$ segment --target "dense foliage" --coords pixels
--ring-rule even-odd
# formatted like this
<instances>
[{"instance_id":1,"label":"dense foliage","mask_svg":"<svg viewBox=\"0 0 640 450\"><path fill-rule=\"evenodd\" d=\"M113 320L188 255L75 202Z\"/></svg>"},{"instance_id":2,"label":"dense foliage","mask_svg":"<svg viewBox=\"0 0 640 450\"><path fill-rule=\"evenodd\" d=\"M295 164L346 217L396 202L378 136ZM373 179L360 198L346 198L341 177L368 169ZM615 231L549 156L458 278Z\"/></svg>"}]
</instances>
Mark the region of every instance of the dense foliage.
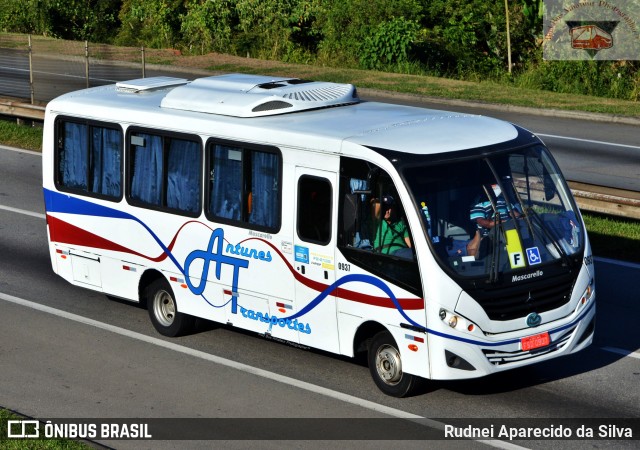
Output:
<instances>
[{"instance_id":1,"label":"dense foliage","mask_svg":"<svg viewBox=\"0 0 640 450\"><path fill-rule=\"evenodd\" d=\"M513 74L508 74L505 3L482 0L61 0L0 0L0 30L131 46L178 49L185 53L204 54L212 51L252 57L294 62L432 75L474 80L493 79L525 87L634 100L640 99L640 64L636 61L542 61L542 0L508 0Z\"/></svg>"}]
</instances>

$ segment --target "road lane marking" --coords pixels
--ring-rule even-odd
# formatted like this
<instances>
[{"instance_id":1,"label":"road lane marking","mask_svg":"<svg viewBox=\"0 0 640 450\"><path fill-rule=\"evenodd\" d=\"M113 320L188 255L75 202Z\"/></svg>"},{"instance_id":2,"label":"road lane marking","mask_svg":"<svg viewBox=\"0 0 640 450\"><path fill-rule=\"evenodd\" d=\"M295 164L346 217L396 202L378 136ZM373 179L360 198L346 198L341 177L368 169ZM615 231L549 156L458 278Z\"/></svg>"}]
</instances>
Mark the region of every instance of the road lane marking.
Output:
<instances>
[{"instance_id":1,"label":"road lane marking","mask_svg":"<svg viewBox=\"0 0 640 450\"><path fill-rule=\"evenodd\" d=\"M46 219L46 215L44 214L34 212L17 208L12 207L4 205L0 205L0 210L4 210L25 215L42 219Z\"/></svg>"},{"instance_id":2,"label":"road lane marking","mask_svg":"<svg viewBox=\"0 0 640 450\"><path fill-rule=\"evenodd\" d=\"M600 257L594 257L594 260L598 262L626 267L634 269L639 269L640 271L640 264L631 262L623 261Z\"/></svg>"},{"instance_id":3,"label":"road lane marking","mask_svg":"<svg viewBox=\"0 0 640 450\"><path fill-rule=\"evenodd\" d=\"M640 146L637 146L625 144L621 144L609 142L594 140L579 138L570 137L564 136L553 135L538 133L534 133L538 136L560 139L570 140L588 143L619 147L630 148L640 150Z\"/></svg>"},{"instance_id":4,"label":"road lane marking","mask_svg":"<svg viewBox=\"0 0 640 450\"><path fill-rule=\"evenodd\" d=\"M606 347L601 347L601 349L609 352L618 354L622 355L626 357L632 357L630 358L640 359L640 351L634 351L622 349L620 348L612 347L604 346Z\"/></svg>"},{"instance_id":5,"label":"road lane marking","mask_svg":"<svg viewBox=\"0 0 640 450\"><path fill-rule=\"evenodd\" d=\"M60 78L72 78L77 79L86 80L86 75L80 75L64 74L52 72L33 70L31 70L32 73L36 74L45 75L49 75L54 76ZM0 66L0 70L1 69L9 71L12 70L18 72L29 73L30 69L26 68L17 68L2 66ZM103 79L101 78L89 77L90 80L102 81L106 82L115 83L120 80Z\"/></svg>"},{"instance_id":6,"label":"road lane marking","mask_svg":"<svg viewBox=\"0 0 640 450\"><path fill-rule=\"evenodd\" d=\"M426 418L422 416L386 406L380 404L282 375L184 346L153 337L61 310L0 292L0 299L12 303L79 323L97 328L123 336L164 348L257 376L331 398L393 417L415 421L426 426L441 430L445 430L445 423ZM505 441L497 440L474 440L492 447L511 450L520 450L526 448Z\"/></svg>"},{"instance_id":7,"label":"road lane marking","mask_svg":"<svg viewBox=\"0 0 640 450\"><path fill-rule=\"evenodd\" d=\"M408 419L425 419L424 417L355 397L272 372L224 358L130 330L105 323L75 314L3 293L0 293L0 299L6 301L79 323L91 326L120 335L191 356L268 379L279 382L350 403L378 412L399 418ZM434 425L445 425L434 421Z\"/></svg>"},{"instance_id":8,"label":"road lane marking","mask_svg":"<svg viewBox=\"0 0 640 450\"><path fill-rule=\"evenodd\" d=\"M10 151L29 154L33 155L42 156L42 153L38 151L23 149L4 145L0 145L0 149Z\"/></svg>"}]
</instances>

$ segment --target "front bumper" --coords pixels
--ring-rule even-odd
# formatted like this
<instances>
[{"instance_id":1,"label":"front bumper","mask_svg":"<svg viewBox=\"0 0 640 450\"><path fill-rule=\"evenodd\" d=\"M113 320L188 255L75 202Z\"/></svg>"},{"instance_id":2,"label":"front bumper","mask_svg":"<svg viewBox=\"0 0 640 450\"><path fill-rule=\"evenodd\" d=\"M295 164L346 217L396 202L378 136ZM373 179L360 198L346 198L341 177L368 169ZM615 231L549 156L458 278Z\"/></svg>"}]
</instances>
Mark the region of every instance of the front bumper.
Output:
<instances>
[{"instance_id":1,"label":"front bumper","mask_svg":"<svg viewBox=\"0 0 640 450\"><path fill-rule=\"evenodd\" d=\"M588 303L568 317L534 328L478 338L443 328L439 330L429 330L429 339L432 379L455 379L476 378L578 352L591 344L595 328L595 293ZM522 350L521 338L545 332L549 333L550 341L548 345L531 350Z\"/></svg>"}]
</instances>

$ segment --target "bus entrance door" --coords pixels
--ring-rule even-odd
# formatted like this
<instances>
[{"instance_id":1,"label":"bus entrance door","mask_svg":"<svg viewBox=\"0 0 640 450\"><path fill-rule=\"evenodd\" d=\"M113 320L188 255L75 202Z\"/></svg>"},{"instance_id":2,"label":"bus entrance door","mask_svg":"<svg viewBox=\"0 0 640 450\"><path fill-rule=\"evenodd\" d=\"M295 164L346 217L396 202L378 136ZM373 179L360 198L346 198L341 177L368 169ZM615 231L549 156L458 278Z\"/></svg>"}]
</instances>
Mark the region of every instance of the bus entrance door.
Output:
<instances>
[{"instance_id":1,"label":"bus entrance door","mask_svg":"<svg viewBox=\"0 0 640 450\"><path fill-rule=\"evenodd\" d=\"M297 183L295 203L294 266L296 272L296 298L295 302L296 312L299 316L295 325L299 331L300 343L334 352L339 350L336 311L335 294L331 287L335 281L335 217L336 185L337 175L331 172L296 166L296 177Z\"/></svg>"}]
</instances>

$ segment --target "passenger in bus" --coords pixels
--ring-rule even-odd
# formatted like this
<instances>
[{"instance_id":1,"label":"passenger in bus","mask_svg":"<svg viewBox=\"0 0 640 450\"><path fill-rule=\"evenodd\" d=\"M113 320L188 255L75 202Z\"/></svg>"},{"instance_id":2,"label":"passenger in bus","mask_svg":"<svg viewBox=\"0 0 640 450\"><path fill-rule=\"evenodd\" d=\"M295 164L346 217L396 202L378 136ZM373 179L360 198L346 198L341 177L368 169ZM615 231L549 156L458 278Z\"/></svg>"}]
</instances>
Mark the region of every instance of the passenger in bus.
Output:
<instances>
[{"instance_id":1,"label":"passenger in bus","mask_svg":"<svg viewBox=\"0 0 640 450\"><path fill-rule=\"evenodd\" d=\"M386 254L409 259L413 258L412 246L408 227L399 214L399 208L395 203L394 197L390 195L386 195L379 199L372 199L372 210L376 225L376 232L374 242L374 250L379 253Z\"/></svg>"}]
</instances>

